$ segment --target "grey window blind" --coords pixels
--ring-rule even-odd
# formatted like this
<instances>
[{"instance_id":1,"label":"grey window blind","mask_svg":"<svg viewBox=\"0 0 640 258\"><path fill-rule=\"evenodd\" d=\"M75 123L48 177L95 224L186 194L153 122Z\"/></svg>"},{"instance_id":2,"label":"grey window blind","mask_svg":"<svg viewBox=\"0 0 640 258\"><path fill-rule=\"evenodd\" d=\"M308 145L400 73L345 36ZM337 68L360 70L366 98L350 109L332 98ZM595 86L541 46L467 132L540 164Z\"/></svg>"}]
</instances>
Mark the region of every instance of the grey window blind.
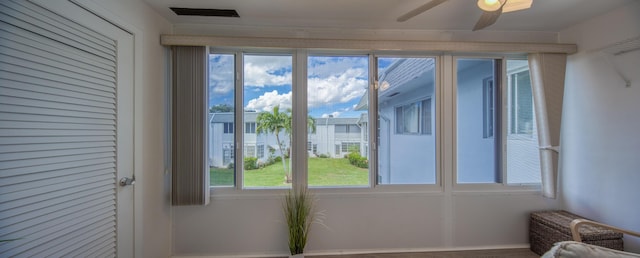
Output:
<instances>
[{"instance_id":1,"label":"grey window blind","mask_svg":"<svg viewBox=\"0 0 640 258\"><path fill-rule=\"evenodd\" d=\"M208 109L207 64L208 56L206 47L174 46L172 50L172 81L172 196L172 205L205 205L209 203L209 173L207 148L208 136Z\"/></svg>"},{"instance_id":2,"label":"grey window blind","mask_svg":"<svg viewBox=\"0 0 640 258\"><path fill-rule=\"evenodd\" d=\"M0 257L111 257L116 255L116 46L114 41L98 33L26 1L0 1L0 240L14 239L0 244Z\"/></svg>"}]
</instances>

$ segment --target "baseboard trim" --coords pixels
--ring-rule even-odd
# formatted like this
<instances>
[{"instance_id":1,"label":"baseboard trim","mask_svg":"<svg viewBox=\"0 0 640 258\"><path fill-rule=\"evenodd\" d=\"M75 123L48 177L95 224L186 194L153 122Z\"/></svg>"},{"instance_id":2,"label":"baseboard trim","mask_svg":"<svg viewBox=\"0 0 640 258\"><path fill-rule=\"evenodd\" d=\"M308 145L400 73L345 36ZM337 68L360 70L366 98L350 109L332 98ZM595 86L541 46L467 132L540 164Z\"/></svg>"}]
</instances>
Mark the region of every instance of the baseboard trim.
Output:
<instances>
[{"instance_id":1,"label":"baseboard trim","mask_svg":"<svg viewBox=\"0 0 640 258\"><path fill-rule=\"evenodd\" d=\"M313 251L305 252L305 255L313 256L336 255L372 254L389 253L406 253L429 252L467 251L480 250L512 249L530 249L530 244L518 244L516 245L506 245L484 246L453 247L414 248L383 249L361 249L339 250L331 250ZM273 257L287 257L288 253L272 254L263 254L247 253L245 254L223 255L176 255L171 258L253 258L266 257L264 258Z\"/></svg>"}]
</instances>

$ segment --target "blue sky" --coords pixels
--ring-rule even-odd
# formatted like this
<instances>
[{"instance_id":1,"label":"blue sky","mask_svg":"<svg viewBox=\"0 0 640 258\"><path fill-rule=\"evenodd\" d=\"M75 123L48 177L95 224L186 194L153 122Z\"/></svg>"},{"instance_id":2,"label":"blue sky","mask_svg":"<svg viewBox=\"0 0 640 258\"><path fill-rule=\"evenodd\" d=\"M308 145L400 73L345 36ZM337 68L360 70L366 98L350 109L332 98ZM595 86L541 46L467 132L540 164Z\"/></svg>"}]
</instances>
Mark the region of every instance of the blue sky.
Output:
<instances>
[{"instance_id":1,"label":"blue sky","mask_svg":"<svg viewBox=\"0 0 640 258\"><path fill-rule=\"evenodd\" d=\"M365 92L368 85L368 56L310 56L308 62L308 105L310 115L314 117L326 117L330 115L337 117L359 117L360 111L354 111L353 109ZM270 111L276 105L280 105L281 109L291 107L292 67L292 55L244 55L244 99L243 103L245 110ZM210 106L220 104L233 105L234 84L233 55L210 55ZM388 66L390 62L380 60L381 68Z\"/></svg>"}]
</instances>

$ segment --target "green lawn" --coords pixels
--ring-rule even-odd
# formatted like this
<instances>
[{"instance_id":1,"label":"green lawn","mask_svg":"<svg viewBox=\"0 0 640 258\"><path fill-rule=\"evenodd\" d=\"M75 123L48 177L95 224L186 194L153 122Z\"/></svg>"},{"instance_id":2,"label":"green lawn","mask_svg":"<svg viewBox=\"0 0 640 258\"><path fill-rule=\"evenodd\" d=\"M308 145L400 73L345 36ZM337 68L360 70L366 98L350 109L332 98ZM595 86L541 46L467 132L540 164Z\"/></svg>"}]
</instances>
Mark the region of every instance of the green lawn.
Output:
<instances>
[{"instance_id":1,"label":"green lawn","mask_svg":"<svg viewBox=\"0 0 640 258\"><path fill-rule=\"evenodd\" d=\"M347 159L342 158L338 159L328 158L309 158L309 186L325 186L368 185L368 170L351 165ZM244 187L269 187L288 186L284 181L284 175L282 163L280 162L268 166L263 168L252 170L247 170L244 172L245 180ZM232 186L234 178L233 175L233 169L210 168L210 181L212 186Z\"/></svg>"}]
</instances>

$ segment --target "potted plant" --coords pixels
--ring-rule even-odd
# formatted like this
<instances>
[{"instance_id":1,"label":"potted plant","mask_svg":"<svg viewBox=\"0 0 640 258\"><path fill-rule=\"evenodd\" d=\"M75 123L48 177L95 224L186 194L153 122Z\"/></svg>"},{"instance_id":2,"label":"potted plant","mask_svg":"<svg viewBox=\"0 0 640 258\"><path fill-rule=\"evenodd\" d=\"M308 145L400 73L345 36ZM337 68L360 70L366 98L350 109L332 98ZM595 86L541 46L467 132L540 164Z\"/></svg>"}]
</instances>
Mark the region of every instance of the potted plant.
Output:
<instances>
[{"instance_id":1,"label":"potted plant","mask_svg":"<svg viewBox=\"0 0 640 258\"><path fill-rule=\"evenodd\" d=\"M305 187L297 190L289 190L284 197L283 210L288 229L288 244L291 256L289 257L304 257L303 253L307 240L311 225L315 223L320 223L323 216L323 214L315 211L315 198Z\"/></svg>"}]
</instances>

